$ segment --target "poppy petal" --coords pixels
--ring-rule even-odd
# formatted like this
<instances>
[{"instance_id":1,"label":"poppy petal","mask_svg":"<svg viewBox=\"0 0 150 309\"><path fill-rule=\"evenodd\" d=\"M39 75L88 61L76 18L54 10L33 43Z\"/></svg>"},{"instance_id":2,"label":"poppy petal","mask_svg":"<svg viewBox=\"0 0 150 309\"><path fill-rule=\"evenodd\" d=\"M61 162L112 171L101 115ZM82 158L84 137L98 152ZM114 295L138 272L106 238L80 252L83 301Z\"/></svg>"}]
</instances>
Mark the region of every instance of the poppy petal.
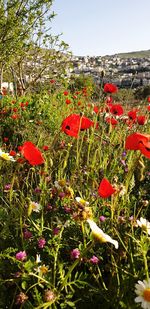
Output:
<instances>
[{"instance_id":1,"label":"poppy petal","mask_svg":"<svg viewBox=\"0 0 150 309\"><path fill-rule=\"evenodd\" d=\"M100 183L98 190L98 195L99 193L100 197L104 198L108 198L110 196L116 191L112 186L109 181L105 178L104 177Z\"/></svg>"},{"instance_id":2,"label":"poppy petal","mask_svg":"<svg viewBox=\"0 0 150 309\"><path fill-rule=\"evenodd\" d=\"M134 150L139 150L139 143L142 142L145 146L145 142L146 144L149 140L150 136L148 134L134 133L130 135L126 138L125 149Z\"/></svg>"},{"instance_id":3,"label":"poppy petal","mask_svg":"<svg viewBox=\"0 0 150 309\"><path fill-rule=\"evenodd\" d=\"M39 165L44 163L44 159L41 152L40 151L32 142L28 141L24 143L21 149L21 153L25 158L31 165Z\"/></svg>"}]
</instances>

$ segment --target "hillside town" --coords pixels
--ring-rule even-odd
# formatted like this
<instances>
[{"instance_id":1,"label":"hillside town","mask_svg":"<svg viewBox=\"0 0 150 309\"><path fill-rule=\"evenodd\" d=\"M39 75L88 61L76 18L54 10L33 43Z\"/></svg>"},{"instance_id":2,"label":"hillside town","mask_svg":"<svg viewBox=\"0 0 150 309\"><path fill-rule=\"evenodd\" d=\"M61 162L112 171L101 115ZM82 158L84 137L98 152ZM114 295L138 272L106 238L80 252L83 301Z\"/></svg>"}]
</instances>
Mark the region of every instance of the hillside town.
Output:
<instances>
[{"instance_id":1,"label":"hillside town","mask_svg":"<svg viewBox=\"0 0 150 309\"><path fill-rule=\"evenodd\" d=\"M103 78L103 83L108 82L113 82L118 86L122 88L131 88L129 87L135 88L141 86L146 86L150 85L150 56L140 57L120 57L118 54L110 56L92 56L94 57L86 56L72 56L72 68L69 73L70 75L75 74L77 77L81 74L87 75L92 75L96 83L100 83Z\"/></svg>"},{"instance_id":2,"label":"hillside town","mask_svg":"<svg viewBox=\"0 0 150 309\"><path fill-rule=\"evenodd\" d=\"M112 83L116 84L120 88L133 88L141 87L150 86L150 53L144 54L141 53L141 56L139 56L138 52L134 52L132 56L127 53L123 57L119 54L103 56L79 56L60 54L57 60L57 64L50 59L45 65L45 60L40 56L35 57L35 59L33 55L30 59L24 59L22 67L23 70L22 75L22 84L18 78L17 85L17 90L19 94L23 84L28 84L36 80L41 83L49 82L52 75L56 80L59 72L59 76L70 79L71 76L78 76L82 75L87 76L92 76L94 80L97 84L106 83ZM15 87L14 82L3 81L2 85L2 93L5 94L8 92L13 94ZM60 68L65 69L61 72Z\"/></svg>"}]
</instances>

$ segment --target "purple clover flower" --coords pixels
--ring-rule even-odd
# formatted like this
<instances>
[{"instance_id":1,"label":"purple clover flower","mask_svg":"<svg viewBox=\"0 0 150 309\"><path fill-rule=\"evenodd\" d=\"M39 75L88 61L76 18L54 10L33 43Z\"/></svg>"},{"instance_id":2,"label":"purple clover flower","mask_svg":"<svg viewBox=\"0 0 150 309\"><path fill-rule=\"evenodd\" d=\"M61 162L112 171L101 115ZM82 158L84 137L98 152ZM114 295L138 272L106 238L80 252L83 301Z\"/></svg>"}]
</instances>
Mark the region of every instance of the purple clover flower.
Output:
<instances>
[{"instance_id":1,"label":"purple clover flower","mask_svg":"<svg viewBox=\"0 0 150 309\"><path fill-rule=\"evenodd\" d=\"M75 248L77 249L73 249L71 252L71 258L74 259L78 259L80 257L80 253L79 249Z\"/></svg>"},{"instance_id":2,"label":"purple clover flower","mask_svg":"<svg viewBox=\"0 0 150 309\"><path fill-rule=\"evenodd\" d=\"M102 216L99 217L99 219L102 223L103 222L106 220L106 217L102 215Z\"/></svg>"},{"instance_id":3,"label":"purple clover flower","mask_svg":"<svg viewBox=\"0 0 150 309\"><path fill-rule=\"evenodd\" d=\"M16 259L20 261L24 261L26 259L27 255L25 251L18 251L20 252L16 253L15 258L16 256Z\"/></svg>"},{"instance_id":4,"label":"purple clover flower","mask_svg":"<svg viewBox=\"0 0 150 309\"><path fill-rule=\"evenodd\" d=\"M24 239L30 239L32 236L32 234L29 230L25 229L23 233Z\"/></svg>"},{"instance_id":5,"label":"purple clover flower","mask_svg":"<svg viewBox=\"0 0 150 309\"><path fill-rule=\"evenodd\" d=\"M99 262L99 260L94 254L92 258L90 258L90 262L93 264L98 264Z\"/></svg>"},{"instance_id":6,"label":"purple clover flower","mask_svg":"<svg viewBox=\"0 0 150 309\"><path fill-rule=\"evenodd\" d=\"M38 241L38 248L43 249L46 243L46 240L44 238L40 238Z\"/></svg>"}]
</instances>

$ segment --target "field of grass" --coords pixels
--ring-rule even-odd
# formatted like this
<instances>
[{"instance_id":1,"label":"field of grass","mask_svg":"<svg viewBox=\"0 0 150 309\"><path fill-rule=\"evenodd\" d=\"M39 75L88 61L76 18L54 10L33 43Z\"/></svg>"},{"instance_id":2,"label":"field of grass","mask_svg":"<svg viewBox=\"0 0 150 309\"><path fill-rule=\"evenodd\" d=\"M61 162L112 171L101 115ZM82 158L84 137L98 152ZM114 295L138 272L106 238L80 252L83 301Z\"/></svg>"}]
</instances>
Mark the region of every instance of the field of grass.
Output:
<instances>
[{"instance_id":1,"label":"field of grass","mask_svg":"<svg viewBox=\"0 0 150 309\"><path fill-rule=\"evenodd\" d=\"M68 91L70 85L56 87L56 82L50 83L49 90L39 94L25 96L15 99L6 95L1 98L0 105L1 129L0 144L0 214L1 218L0 229L0 271L1 275L0 284L0 308L48 309L67 308L88 309L93 308L115 309L124 308L129 309L150 308L150 281L149 277L150 255L150 211L149 207L150 191L150 122L149 118L150 108L148 100L142 101L135 107L125 102L116 102L114 98L118 89L108 87L104 89L99 89L99 99L93 103L92 99L92 90L90 85L80 88L73 92Z\"/></svg>"}]
</instances>

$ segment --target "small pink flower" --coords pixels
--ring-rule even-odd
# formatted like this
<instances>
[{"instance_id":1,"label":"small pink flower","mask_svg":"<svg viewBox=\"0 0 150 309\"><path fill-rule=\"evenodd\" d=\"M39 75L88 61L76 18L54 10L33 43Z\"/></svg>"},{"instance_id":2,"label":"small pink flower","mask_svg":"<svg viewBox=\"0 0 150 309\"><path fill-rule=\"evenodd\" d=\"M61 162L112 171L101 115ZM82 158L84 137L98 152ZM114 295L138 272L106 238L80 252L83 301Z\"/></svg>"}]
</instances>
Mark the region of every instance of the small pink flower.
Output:
<instances>
[{"instance_id":1,"label":"small pink flower","mask_svg":"<svg viewBox=\"0 0 150 309\"><path fill-rule=\"evenodd\" d=\"M80 257L80 253L79 249L75 248L77 249L73 249L71 252L71 258L74 259L78 259Z\"/></svg>"},{"instance_id":2,"label":"small pink flower","mask_svg":"<svg viewBox=\"0 0 150 309\"><path fill-rule=\"evenodd\" d=\"M60 230L58 227L55 227L53 230L53 235L58 235L58 234Z\"/></svg>"},{"instance_id":3,"label":"small pink flower","mask_svg":"<svg viewBox=\"0 0 150 309\"><path fill-rule=\"evenodd\" d=\"M90 258L90 262L93 264L98 264L99 263L99 259L95 256L94 257L94 254L92 258Z\"/></svg>"},{"instance_id":4,"label":"small pink flower","mask_svg":"<svg viewBox=\"0 0 150 309\"><path fill-rule=\"evenodd\" d=\"M25 229L23 233L24 239L30 239L32 236L32 234L29 230Z\"/></svg>"},{"instance_id":5,"label":"small pink flower","mask_svg":"<svg viewBox=\"0 0 150 309\"><path fill-rule=\"evenodd\" d=\"M38 247L41 249L43 249L46 243L46 240L43 238L42 238L38 240Z\"/></svg>"},{"instance_id":6,"label":"small pink flower","mask_svg":"<svg viewBox=\"0 0 150 309\"><path fill-rule=\"evenodd\" d=\"M16 259L20 261L24 261L26 259L27 255L25 251L18 251L20 252L16 253L15 258L16 256Z\"/></svg>"},{"instance_id":7,"label":"small pink flower","mask_svg":"<svg viewBox=\"0 0 150 309\"><path fill-rule=\"evenodd\" d=\"M99 217L99 219L102 223L103 222L106 220L106 217L102 215L102 216Z\"/></svg>"}]
</instances>

